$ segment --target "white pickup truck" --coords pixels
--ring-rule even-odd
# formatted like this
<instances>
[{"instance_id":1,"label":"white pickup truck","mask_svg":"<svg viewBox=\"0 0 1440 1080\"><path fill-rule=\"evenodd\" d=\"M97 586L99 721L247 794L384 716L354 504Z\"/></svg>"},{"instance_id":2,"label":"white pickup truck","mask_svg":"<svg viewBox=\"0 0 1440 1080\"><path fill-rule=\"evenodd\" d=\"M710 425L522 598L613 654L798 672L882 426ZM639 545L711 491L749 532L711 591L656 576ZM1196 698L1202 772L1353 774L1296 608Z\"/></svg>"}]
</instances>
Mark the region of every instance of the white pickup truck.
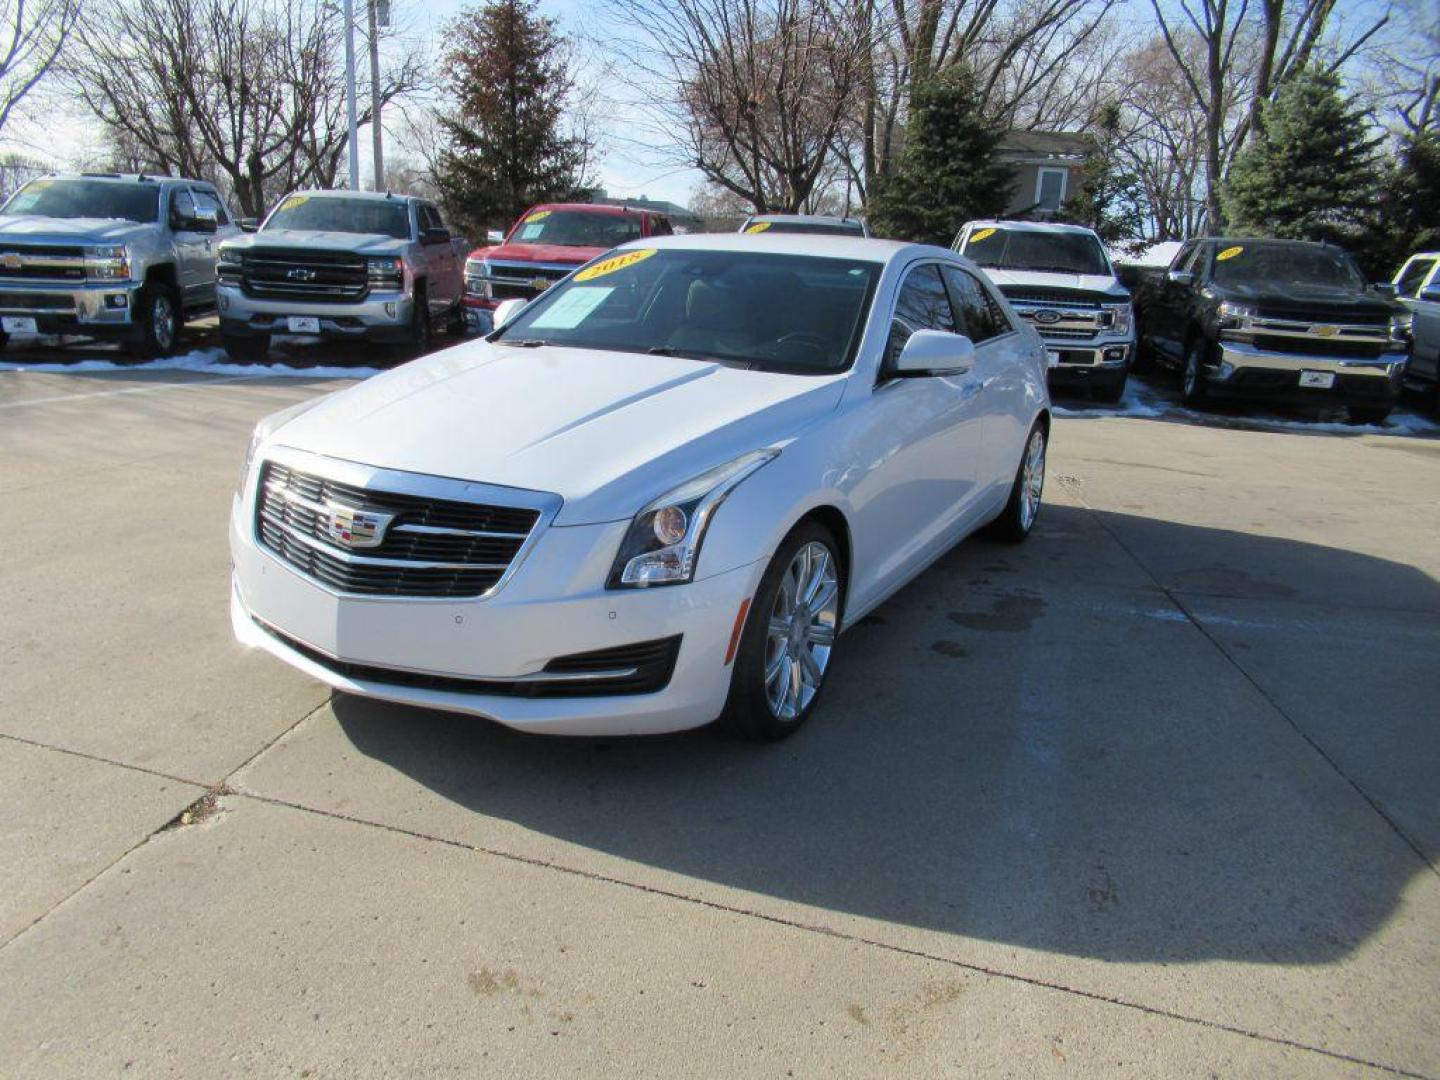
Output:
<instances>
[{"instance_id":1,"label":"white pickup truck","mask_svg":"<svg viewBox=\"0 0 1440 1080\"><path fill-rule=\"evenodd\" d=\"M219 250L217 303L223 344L232 358L248 363L264 359L274 334L386 343L413 355L429 350L433 325L440 321L456 332L463 330L463 266L468 244L451 236L432 202L409 196L344 190L295 192L280 201L257 233L227 242Z\"/></svg>"},{"instance_id":2,"label":"white pickup truck","mask_svg":"<svg viewBox=\"0 0 1440 1080\"><path fill-rule=\"evenodd\" d=\"M1073 225L989 220L969 222L961 229L951 247L982 267L1020 317L1033 324L1046 344L1050 387L1086 389L1103 400L1120 401L1135 352L1135 331L1131 295L1119 280L1099 238L1091 229Z\"/></svg>"},{"instance_id":3,"label":"white pickup truck","mask_svg":"<svg viewBox=\"0 0 1440 1080\"><path fill-rule=\"evenodd\" d=\"M1393 279L1399 301L1411 314L1412 345L1407 371L1408 380L1425 384L1437 393L1437 403L1440 403L1440 251L1412 255Z\"/></svg>"}]
</instances>

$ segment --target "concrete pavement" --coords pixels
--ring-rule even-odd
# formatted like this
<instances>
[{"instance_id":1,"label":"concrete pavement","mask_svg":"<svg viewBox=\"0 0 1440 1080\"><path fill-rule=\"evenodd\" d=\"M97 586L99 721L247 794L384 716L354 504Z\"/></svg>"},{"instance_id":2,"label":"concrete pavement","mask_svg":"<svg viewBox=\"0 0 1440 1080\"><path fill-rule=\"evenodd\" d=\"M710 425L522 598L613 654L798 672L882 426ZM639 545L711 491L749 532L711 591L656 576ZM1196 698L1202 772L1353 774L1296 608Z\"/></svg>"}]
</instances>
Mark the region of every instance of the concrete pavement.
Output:
<instances>
[{"instance_id":1,"label":"concrete pavement","mask_svg":"<svg viewBox=\"0 0 1440 1080\"><path fill-rule=\"evenodd\" d=\"M225 610L225 516L246 435L255 418L336 383L133 372L85 376L0 373L0 496L7 537L0 582L0 1076L179 1075L757 1075L1440 1075L1440 786L1440 666L1440 441L1253 431L1091 414L1057 421L1042 526L1023 548L969 541L843 638L824 709L796 740L758 750L710 733L610 743L532 739L473 721L342 698L230 643Z\"/></svg>"}]
</instances>

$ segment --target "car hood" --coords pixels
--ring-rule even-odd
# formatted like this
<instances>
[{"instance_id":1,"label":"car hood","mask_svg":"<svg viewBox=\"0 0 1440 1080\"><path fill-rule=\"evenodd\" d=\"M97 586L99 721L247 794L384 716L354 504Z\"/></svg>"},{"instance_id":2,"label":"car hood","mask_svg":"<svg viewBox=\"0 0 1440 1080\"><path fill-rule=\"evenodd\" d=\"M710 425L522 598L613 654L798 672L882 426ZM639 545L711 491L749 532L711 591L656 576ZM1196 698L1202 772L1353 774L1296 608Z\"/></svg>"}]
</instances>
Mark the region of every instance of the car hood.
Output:
<instances>
[{"instance_id":1,"label":"car hood","mask_svg":"<svg viewBox=\"0 0 1440 1080\"><path fill-rule=\"evenodd\" d=\"M1033 271L1029 270L1005 270L981 267L985 274L1003 291L1006 286L1040 286L1057 289L1073 289L1077 291L1113 294L1119 301L1128 298L1130 292L1113 277L1101 274L1095 275Z\"/></svg>"},{"instance_id":2,"label":"car hood","mask_svg":"<svg viewBox=\"0 0 1440 1080\"><path fill-rule=\"evenodd\" d=\"M156 227L121 219L81 218L60 218L26 215L0 215L0 245L6 239L67 244L92 244L121 243Z\"/></svg>"},{"instance_id":3,"label":"car hood","mask_svg":"<svg viewBox=\"0 0 1440 1080\"><path fill-rule=\"evenodd\" d=\"M580 265L604 253L609 249L560 245L515 243L477 250L473 255L504 261L547 263L560 263Z\"/></svg>"},{"instance_id":4,"label":"car hood","mask_svg":"<svg viewBox=\"0 0 1440 1080\"><path fill-rule=\"evenodd\" d=\"M702 472L755 449L785 440L840 403L845 376L802 376L753 371L682 358L556 347L522 348L480 341L462 345L401 366L332 396L278 429L274 443L377 467L554 493L565 500L555 524L574 525L628 519L645 503Z\"/></svg>"},{"instance_id":5,"label":"car hood","mask_svg":"<svg viewBox=\"0 0 1440 1080\"><path fill-rule=\"evenodd\" d=\"M229 241L227 247L249 247L286 248L343 252L363 252L381 254L399 254L410 242L381 234L360 234L347 232L275 229L266 230Z\"/></svg>"},{"instance_id":6,"label":"car hood","mask_svg":"<svg viewBox=\"0 0 1440 1080\"><path fill-rule=\"evenodd\" d=\"M1261 285L1215 284L1211 287L1219 299L1250 303L1275 315L1292 314L1304 317L1340 321L1346 316L1369 316L1377 319L1398 309L1398 305L1385 298L1351 288L1301 283L1272 282Z\"/></svg>"}]
</instances>

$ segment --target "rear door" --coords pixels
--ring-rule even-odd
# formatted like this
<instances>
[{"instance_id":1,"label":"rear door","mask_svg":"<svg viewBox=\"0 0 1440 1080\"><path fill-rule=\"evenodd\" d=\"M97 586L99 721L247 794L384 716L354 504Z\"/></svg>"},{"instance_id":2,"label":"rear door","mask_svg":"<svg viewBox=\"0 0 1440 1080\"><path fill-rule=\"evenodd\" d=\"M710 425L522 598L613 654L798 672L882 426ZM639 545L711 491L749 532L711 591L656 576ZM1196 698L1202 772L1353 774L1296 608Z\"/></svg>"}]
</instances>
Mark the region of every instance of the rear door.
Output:
<instances>
[{"instance_id":1,"label":"rear door","mask_svg":"<svg viewBox=\"0 0 1440 1080\"><path fill-rule=\"evenodd\" d=\"M420 240L428 273L428 293L432 314L444 313L460 301L462 282L462 267L449 233L436 207L426 202L420 202L417 207Z\"/></svg>"}]
</instances>

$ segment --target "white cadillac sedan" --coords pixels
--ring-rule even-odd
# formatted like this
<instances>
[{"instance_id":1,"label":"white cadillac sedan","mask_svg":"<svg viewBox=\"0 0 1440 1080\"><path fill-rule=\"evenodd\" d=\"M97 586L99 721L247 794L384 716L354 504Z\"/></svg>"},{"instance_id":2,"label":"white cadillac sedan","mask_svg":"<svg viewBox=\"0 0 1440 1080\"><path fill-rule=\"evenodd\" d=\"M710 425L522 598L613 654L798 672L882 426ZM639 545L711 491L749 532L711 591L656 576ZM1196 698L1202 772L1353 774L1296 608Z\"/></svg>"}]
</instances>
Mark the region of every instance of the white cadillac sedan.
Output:
<instances>
[{"instance_id":1,"label":"white cadillac sedan","mask_svg":"<svg viewBox=\"0 0 1440 1080\"><path fill-rule=\"evenodd\" d=\"M539 733L606 735L674 731L723 719L741 735L770 740L793 733L814 710L834 662L836 636L981 525L1017 541L1030 533L1040 506L1050 418L1043 345L969 261L942 248L843 237L700 235L645 239L598 258L537 298L489 337L435 354L262 421L252 437L231 520L233 626L239 638L348 693L467 713Z\"/></svg>"}]
</instances>

